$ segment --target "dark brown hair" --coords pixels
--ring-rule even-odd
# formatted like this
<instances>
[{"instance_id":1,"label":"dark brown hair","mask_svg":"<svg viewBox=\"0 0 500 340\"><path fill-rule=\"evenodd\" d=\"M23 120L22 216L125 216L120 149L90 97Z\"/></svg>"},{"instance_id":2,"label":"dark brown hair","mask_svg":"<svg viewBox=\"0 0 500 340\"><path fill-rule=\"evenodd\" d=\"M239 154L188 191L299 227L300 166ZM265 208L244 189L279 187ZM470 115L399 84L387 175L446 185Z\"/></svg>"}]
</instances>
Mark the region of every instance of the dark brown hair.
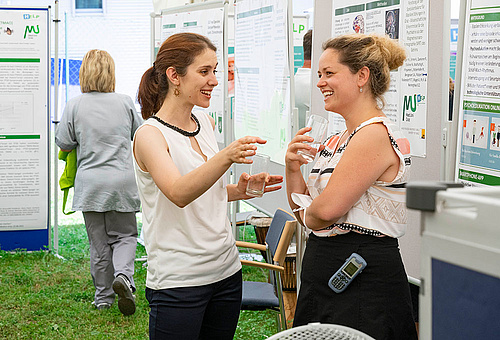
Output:
<instances>
[{"instance_id":1,"label":"dark brown hair","mask_svg":"<svg viewBox=\"0 0 500 340\"><path fill-rule=\"evenodd\" d=\"M323 45L323 51L330 48L339 52L340 62L348 67L352 73L355 73L365 66L370 70L369 87L375 99L379 101L382 108L385 102L382 95L389 89L390 81L390 71L394 70L401 66L406 58L406 50L390 37L373 34L366 35L357 33L337 37L326 41Z\"/></svg>"},{"instance_id":2,"label":"dark brown hair","mask_svg":"<svg viewBox=\"0 0 500 340\"><path fill-rule=\"evenodd\" d=\"M311 60L311 56L312 40L312 29L311 29L307 31L303 38L303 44L304 60Z\"/></svg>"},{"instance_id":3,"label":"dark brown hair","mask_svg":"<svg viewBox=\"0 0 500 340\"><path fill-rule=\"evenodd\" d=\"M179 76L185 76L188 66L192 64L196 56L202 53L206 48L216 51L216 48L209 39L201 35L192 33L179 33L171 36L163 42L159 50L155 61L152 67L145 72L141 79L137 96L139 104L141 105L141 113L143 118L146 119L153 115L160 109L169 90L169 81L166 75L166 71L169 67L173 67Z\"/></svg>"}]
</instances>

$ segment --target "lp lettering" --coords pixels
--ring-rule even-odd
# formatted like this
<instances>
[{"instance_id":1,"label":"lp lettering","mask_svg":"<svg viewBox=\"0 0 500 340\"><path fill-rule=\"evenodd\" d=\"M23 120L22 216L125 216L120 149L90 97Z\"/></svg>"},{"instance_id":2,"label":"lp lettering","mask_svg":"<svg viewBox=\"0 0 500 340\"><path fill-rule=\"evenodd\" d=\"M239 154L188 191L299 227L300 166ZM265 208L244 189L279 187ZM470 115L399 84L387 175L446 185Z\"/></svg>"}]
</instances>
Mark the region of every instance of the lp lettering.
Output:
<instances>
[{"instance_id":1,"label":"lp lettering","mask_svg":"<svg viewBox=\"0 0 500 340\"><path fill-rule=\"evenodd\" d=\"M293 23L293 32L296 33L300 33L304 31L305 29L305 25L299 24L298 27L298 31L295 25L295 23Z\"/></svg>"},{"instance_id":2,"label":"lp lettering","mask_svg":"<svg viewBox=\"0 0 500 340\"><path fill-rule=\"evenodd\" d=\"M30 33L39 34L39 25L36 25L36 29L35 26L26 26L24 35L24 39L25 39L27 34Z\"/></svg>"}]
</instances>

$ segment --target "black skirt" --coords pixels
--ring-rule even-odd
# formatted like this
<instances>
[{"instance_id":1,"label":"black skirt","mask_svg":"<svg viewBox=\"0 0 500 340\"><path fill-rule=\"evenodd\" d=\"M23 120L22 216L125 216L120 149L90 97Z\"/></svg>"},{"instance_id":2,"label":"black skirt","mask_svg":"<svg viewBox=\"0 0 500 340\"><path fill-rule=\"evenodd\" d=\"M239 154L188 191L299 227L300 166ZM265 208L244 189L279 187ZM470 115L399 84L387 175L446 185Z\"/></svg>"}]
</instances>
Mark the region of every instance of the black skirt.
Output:
<instances>
[{"instance_id":1,"label":"black skirt","mask_svg":"<svg viewBox=\"0 0 500 340\"><path fill-rule=\"evenodd\" d=\"M333 237L318 237L311 233L306 248L302 264L301 283L293 326L299 326L314 322L343 325L362 331L378 340L387 339L417 339L417 333L413 319L409 285L400 254L397 239L389 237L377 237L351 232ZM336 293L328 287L328 282L331 276L343 265L345 261L354 251L366 260L367 266L351 283L342 293Z\"/></svg>"}]
</instances>

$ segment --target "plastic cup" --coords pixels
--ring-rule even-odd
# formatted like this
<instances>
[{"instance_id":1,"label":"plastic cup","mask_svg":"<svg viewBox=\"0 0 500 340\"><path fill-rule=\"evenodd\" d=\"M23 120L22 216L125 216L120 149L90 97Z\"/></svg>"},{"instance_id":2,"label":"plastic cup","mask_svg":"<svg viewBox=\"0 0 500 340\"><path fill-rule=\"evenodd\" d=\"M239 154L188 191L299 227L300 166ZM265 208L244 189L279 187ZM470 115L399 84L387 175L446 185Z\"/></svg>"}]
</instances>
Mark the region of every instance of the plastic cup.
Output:
<instances>
[{"instance_id":1,"label":"plastic cup","mask_svg":"<svg viewBox=\"0 0 500 340\"><path fill-rule=\"evenodd\" d=\"M310 145L314 149L308 150L299 150L297 153L304 157L309 163L314 161L319 147L325 137L326 132L328 124L328 120L322 116L316 115L311 115L309 118L306 126L312 129L304 135L314 138L314 142L303 142Z\"/></svg>"},{"instance_id":2,"label":"plastic cup","mask_svg":"<svg viewBox=\"0 0 500 340\"><path fill-rule=\"evenodd\" d=\"M247 185L246 192L247 195L253 197L259 197L263 196L266 181L269 175L269 167L270 157L266 155L260 154L256 154L251 158L253 162L250 169L250 177Z\"/></svg>"}]
</instances>

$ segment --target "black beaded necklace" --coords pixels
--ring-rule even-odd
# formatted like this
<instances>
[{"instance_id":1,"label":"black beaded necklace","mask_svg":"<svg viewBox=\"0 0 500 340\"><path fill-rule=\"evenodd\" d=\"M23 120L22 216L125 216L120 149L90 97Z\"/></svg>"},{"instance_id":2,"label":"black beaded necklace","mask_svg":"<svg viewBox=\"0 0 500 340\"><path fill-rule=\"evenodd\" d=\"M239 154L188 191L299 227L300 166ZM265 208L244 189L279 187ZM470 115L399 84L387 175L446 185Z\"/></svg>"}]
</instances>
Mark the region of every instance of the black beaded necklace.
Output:
<instances>
[{"instance_id":1,"label":"black beaded necklace","mask_svg":"<svg viewBox=\"0 0 500 340\"><path fill-rule=\"evenodd\" d=\"M155 115L154 115L150 117L155 119L162 124L185 136L189 137L193 137L197 135L200 131L201 127L199 122L197 118L191 112L191 117L195 122L197 126L197 127L195 131L191 132L186 131L176 126L170 124L162 120L162 119Z\"/></svg>"}]
</instances>

